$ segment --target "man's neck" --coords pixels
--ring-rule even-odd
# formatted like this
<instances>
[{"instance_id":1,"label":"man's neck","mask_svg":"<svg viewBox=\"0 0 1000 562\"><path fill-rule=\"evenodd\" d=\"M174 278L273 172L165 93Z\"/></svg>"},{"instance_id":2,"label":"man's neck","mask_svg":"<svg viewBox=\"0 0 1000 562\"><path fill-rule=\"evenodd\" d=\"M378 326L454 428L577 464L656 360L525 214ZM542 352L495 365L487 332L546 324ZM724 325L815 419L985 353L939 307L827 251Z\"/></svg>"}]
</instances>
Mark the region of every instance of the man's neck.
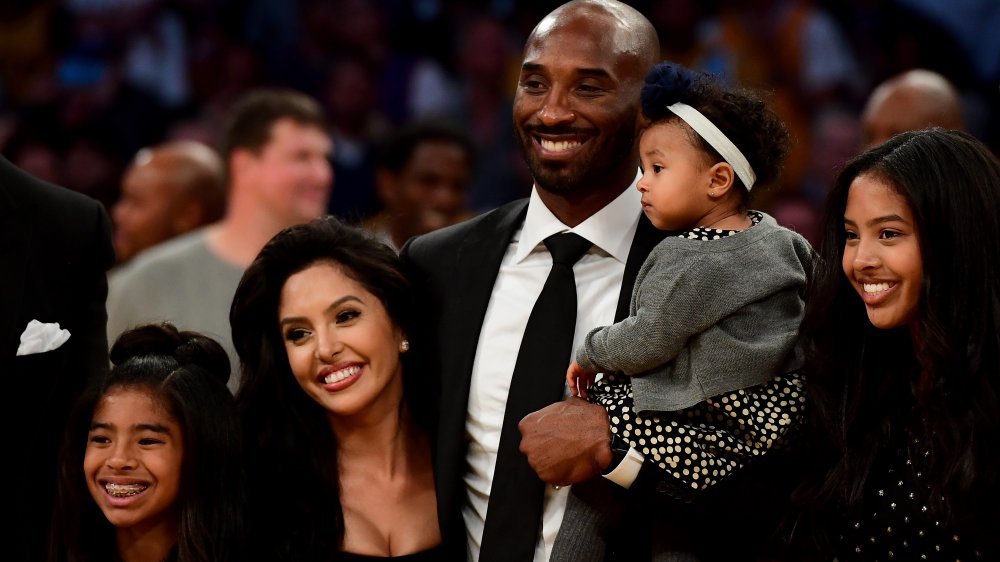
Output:
<instances>
[{"instance_id":1,"label":"man's neck","mask_svg":"<svg viewBox=\"0 0 1000 562\"><path fill-rule=\"evenodd\" d=\"M575 193L567 195L553 193L540 187L537 190L540 199L556 218L569 227L575 227L591 217L620 196L625 190L631 188L632 177L617 190L592 190L581 194Z\"/></svg>"},{"instance_id":2,"label":"man's neck","mask_svg":"<svg viewBox=\"0 0 1000 562\"><path fill-rule=\"evenodd\" d=\"M217 257L226 262L245 269L250 264L267 242L285 226L277 224L264 217L260 220L241 214L231 213L218 222L208 227L206 238L209 248Z\"/></svg>"}]
</instances>

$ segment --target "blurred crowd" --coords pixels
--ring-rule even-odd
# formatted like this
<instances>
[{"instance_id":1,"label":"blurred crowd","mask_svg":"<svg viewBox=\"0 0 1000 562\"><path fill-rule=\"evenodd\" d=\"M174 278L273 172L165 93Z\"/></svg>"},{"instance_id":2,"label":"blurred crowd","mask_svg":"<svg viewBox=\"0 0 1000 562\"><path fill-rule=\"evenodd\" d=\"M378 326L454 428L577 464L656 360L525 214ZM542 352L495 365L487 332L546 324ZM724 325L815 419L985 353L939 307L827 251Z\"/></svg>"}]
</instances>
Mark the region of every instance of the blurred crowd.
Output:
<instances>
[{"instance_id":1,"label":"blurred crowd","mask_svg":"<svg viewBox=\"0 0 1000 562\"><path fill-rule=\"evenodd\" d=\"M238 96L256 87L283 87L303 92L319 102L326 114L331 139L334 183L328 211L351 222L385 226L391 190L379 184L385 142L416 121L435 120L466 136L474 152L449 179L462 196L446 203L462 209L445 213L456 220L526 195L532 183L514 141L510 110L521 47L532 26L561 1L455 0L7 0L0 4L0 153L32 174L97 198L110 210L130 204L129 183L138 164L149 164L150 148L178 141L217 145L223 115ZM859 151L874 133L861 123L866 101L878 84L914 67L936 72L951 84L960 102L963 127L995 149L1000 146L1000 34L1000 3L990 0L935 1L931 0L639 0L631 3L650 18L659 32L662 58L722 76L734 83L767 90L793 135L794 148L778 187L757 195L756 205L811 238L827 187L837 166ZM217 176L220 164L203 153L195 158ZM217 204L196 222L210 222L220 215ZM128 221L128 210L114 212L115 225ZM388 234L398 245L408 232Z\"/></svg>"}]
</instances>

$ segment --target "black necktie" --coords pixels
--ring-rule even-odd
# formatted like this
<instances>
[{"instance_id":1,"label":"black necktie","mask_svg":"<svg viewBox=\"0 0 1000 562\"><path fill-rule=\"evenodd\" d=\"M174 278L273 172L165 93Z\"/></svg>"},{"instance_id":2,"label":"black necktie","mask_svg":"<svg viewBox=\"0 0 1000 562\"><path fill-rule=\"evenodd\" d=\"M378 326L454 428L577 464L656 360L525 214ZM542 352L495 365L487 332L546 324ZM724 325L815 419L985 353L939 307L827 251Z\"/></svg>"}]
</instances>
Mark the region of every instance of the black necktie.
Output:
<instances>
[{"instance_id":1,"label":"black necktie","mask_svg":"<svg viewBox=\"0 0 1000 562\"><path fill-rule=\"evenodd\" d=\"M494 477L491 489L480 554L480 562L508 562L531 561L541 525L544 486L519 449L521 437L517 425L523 417L561 399L563 394L566 370L571 356L577 309L576 289L573 265L593 244L573 232L552 235L543 241L553 258L553 265L529 316L514 368L504 416Z\"/></svg>"}]
</instances>

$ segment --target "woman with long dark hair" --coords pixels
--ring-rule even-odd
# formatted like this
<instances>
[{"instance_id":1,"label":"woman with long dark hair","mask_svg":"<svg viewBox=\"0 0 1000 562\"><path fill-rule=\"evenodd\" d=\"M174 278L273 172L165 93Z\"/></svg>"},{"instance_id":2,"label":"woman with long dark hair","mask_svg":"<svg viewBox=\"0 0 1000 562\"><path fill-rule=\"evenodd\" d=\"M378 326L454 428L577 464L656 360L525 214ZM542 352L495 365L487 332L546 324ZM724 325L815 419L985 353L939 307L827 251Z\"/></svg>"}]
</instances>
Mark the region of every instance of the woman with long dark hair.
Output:
<instances>
[{"instance_id":1,"label":"woman with long dark hair","mask_svg":"<svg viewBox=\"0 0 1000 562\"><path fill-rule=\"evenodd\" d=\"M407 560L438 560L445 556L440 546L427 419L429 404L422 393L429 383L414 360L419 350L413 318L410 285L393 250L367 235L330 217L284 230L269 241L243 276L235 295L230 314L234 342L242 364L237 402L244 425L255 552L261 560L314 561L347 560L405 556Z\"/></svg>"},{"instance_id":2,"label":"woman with long dark hair","mask_svg":"<svg viewBox=\"0 0 1000 562\"><path fill-rule=\"evenodd\" d=\"M807 389L815 439L817 477L804 487L799 499L805 507L793 538L810 545L817 559L862 560L992 560L998 558L1000 436L1000 163L983 144L964 133L935 129L901 134L851 160L840 174L828 199L820 265L809 295L803 329L807 344Z\"/></svg>"}]
</instances>

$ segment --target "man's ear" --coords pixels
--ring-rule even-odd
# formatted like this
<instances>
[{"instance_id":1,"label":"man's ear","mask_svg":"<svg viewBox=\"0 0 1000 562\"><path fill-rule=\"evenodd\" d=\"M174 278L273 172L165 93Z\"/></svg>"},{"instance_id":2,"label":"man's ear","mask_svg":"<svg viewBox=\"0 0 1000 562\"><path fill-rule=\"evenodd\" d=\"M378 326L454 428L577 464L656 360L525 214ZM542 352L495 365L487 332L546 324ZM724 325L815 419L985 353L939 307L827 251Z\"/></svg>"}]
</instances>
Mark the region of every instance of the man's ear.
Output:
<instances>
[{"instance_id":1,"label":"man's ear","mask_svg":"<svg viewBox=\"0 0 1000 562\"><path fill-rule=\"evenodd\" d=\"M257 156L250 150L246 148L236 148L231 154L229 164L233 176L240 176L255 163Z\"/></svg>"},{"instance_id":2,"label":"man's ear","mask_svg":"<svg viewBox=\"0 0 1000 562\"><path fill-rule=\"evenodd\" d=\"M713 165L709 170L709 187L708 192L711 197L718 198L725 196L729 192L733 185L735 177L735 172L732 166L726 162L720 162Z\"/></svg>"},{"instance_id":3,"label":"man's ear","mask_svg":"<svg viewBox=\"0 0 1000 562\"><path fill-rule=\"evenodd\" d=\"M205 210L202 204L193 197L189 196L178 202L174 211L172 218L172 227L177 234L188 232L204 224L205 220Z\"/></svg>"}]
</instances>

